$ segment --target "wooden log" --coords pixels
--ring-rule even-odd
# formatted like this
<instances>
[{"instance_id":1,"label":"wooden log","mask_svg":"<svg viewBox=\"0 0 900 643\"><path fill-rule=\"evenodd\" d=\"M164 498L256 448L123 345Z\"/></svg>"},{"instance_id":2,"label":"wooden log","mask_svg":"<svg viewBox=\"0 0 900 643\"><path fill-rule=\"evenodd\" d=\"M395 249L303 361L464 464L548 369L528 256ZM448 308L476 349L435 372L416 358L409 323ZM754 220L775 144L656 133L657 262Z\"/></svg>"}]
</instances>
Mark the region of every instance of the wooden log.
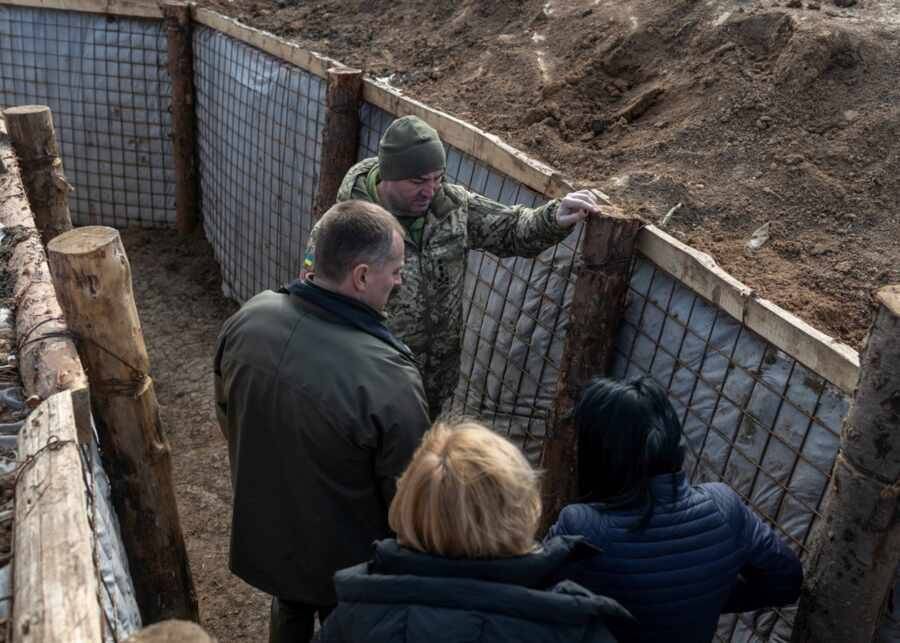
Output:
<instances>
[{"instance_id":1,"label":"wooden log","mask_svg":"<svg viewBox=\"0 0 900 643\"><path fill-rule=\"evenodd\" d=\"M170 450L161 425L154 385L148 374L149 362L132 291L130 266L118 232L110 227L91 226L69 231L48 243L49 264L60 302L78 342L79 352L90 376L92 404L112 490L113 501L118 516L143 621L148 624L169 618L198 619L197 604L172 485Z\"/></svg>"},{"instance_id":2,"label":"wooden log","mask_svg":"<svg viewBox=\"0 0 900 643\"><path fill-rule=\"evenodd\" d=\"M326 99L326 111L322 145L321 160L318 189L313 210L313 217L316 221L325 211L335 203L338 190L345 175L357 161L360 122L359 117L359 109L362 86L362 71L354 69L332 67L327 72L328 83Z\"/></svg>"},{"instance_id":3,"label":"wooden log","mask_svg":"<svg viewBox=\"0 0 900 643\"><path fill-rule=\"evenodd\" d=\"M574 498L576 486L576 436L571 414L581 389L592 377L606 374L612 362L614 342L620 320L624 312L635 243L642 224L641 219L623 214L614 208L604 206L602 216L591 216L586 224L580 264L569 315L569 325L566 337L555 401L548 424L550 435L543 450L541 466L544 471L542 532L551 526L562 507Z\"/></svg>"},{"instance_id":4,"label":"wooden log","mask_svg":"<svg viewBox=\"0 0 900 643\"><path fill-rule=\"evenodd\" d=\"M168 68L172 83L172 139L175 174L176 228L184 236L194 232L199 222L198 176L196 154L196 118L195 114L191 8L190 4L178 2L161 3L167 32Z\"/></svg>"},{"instance_id":5,"label":"wooden log","mask_svg":"<svg viewBox=\"0 0 900 643\"><path fill-rule=\"evenodd\" d=\"M65 179L51 114L49 107L40 105L27 105L5 109L3 113L12 144L19 161L22 181L35 219L35 223L45 243L61 233L73 229L68 204L68 193L73 189Z\"/></svg>"},{"instance_id":6,"label":"wooden log","mask_svg":"<svg viewBox=\"0 0 900 643\"><path fill-rule=\"evenodd\" d=\"M13 639L22 643L66 643L72 641L102 641L102 618L98 589L98 573L95 565L93 536L88 519L89 511L78 436L91 436L90 414L86 406L73 404L73 391L64 391L51 396L30 413L18 437L19 470L17 474L14 530L15 546L14 571Z\"/></svg>"},{"instance_id":7,"label":"wooden log","mask_svg":"<svg viewBox=\"0 0 900 643\"><path fill-rule=\"evenodd\" d=\"M793 643L827 642L860 643L872 641L881 620L900 558L900 515L897 510L900 493L900 284L883 288L877 293L878 308L863 351L858 385L842 430L840 447L823 507L824 520L818 523L813 533L806 578L792 637Z\"/></svg>"},{"instance_id":8,"label":"wooden log","mask_svg":"<svg viewBox=\"0 0 900 643\"><path fill-rule=\"evenodd\" d=\"M167 620L142 629L126 639L124 643L216 643L216 639L211 636L195 623L178 620Z\"/></svg>"},{"instance_id":9,"label":"wooden log","mask_svg":"<svg viewBox=\"0 0 900 643\"><path fill-rule=\"evenodd\" d=\"M0 176L0 223L3 227L4 238L0 245L7 260L7 267L12 277L13 300L16 304L16 329L18 341L18 361L21 379L27 396L36 396L43 400L62 390L87 387L87 379L56 297L45 254L21 181L17 162L8 143L0 139L0 158L8 171Z\"/></svg>"}]
</instances>

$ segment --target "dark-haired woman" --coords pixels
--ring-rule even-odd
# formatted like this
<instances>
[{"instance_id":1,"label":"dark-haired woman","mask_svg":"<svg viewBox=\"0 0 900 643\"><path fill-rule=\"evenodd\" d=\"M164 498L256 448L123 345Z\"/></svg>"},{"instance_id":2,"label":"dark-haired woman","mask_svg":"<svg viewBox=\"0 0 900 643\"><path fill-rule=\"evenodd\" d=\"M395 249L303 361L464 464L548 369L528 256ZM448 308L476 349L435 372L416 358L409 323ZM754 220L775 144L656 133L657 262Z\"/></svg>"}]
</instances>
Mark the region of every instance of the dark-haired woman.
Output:
<instances>
[{"instance_id":1,"label":"dark-haired woman","mask_svg":"<svg viewBox=\"0 0 900 643\"><path fill-rule=\"evenodd\" d=\"M625 383L602 379L593 380L580 397L575 413L578 448L577 471L580 502L565 507L547 536L582 535L603 552L566 570L566 576L594 592L616 599L638 619L642 641L711 642L720 614L787 605L798 599L803 576L799 559L770 528L745 506L737 494L724 483L689 485L683 472L684 444L680 422L663 389L648 377Z\"/></svg>"}]
</instances>

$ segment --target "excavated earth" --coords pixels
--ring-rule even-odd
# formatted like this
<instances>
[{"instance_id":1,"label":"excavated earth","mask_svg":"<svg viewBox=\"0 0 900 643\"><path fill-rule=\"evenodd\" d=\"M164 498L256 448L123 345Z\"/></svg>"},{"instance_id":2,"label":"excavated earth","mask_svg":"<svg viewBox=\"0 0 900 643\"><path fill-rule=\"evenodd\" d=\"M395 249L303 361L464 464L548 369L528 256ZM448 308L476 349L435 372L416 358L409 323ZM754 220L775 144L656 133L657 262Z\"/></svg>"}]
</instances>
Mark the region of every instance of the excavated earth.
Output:
<instances>
[{"instance_id":1,"label":"excavated earth","mask_svg":"<svg viewBox=\"0 0 900 643\"><path fill-rule=\"evenodd\" d=\"M387 3L370 0L209 0L206 5L383 78L404 92L499 135L583 185L597 186L623 205L654 223L680 203L665 229L713 257L737 278L818 328L858 348L869 326L873 290L900 280L900 6L895 0L839 0L768 2L729 0L549 0L415 0ZM756 253L745 249L753 231L769 222L769 239Z\"/></svg>"}]
</instances>

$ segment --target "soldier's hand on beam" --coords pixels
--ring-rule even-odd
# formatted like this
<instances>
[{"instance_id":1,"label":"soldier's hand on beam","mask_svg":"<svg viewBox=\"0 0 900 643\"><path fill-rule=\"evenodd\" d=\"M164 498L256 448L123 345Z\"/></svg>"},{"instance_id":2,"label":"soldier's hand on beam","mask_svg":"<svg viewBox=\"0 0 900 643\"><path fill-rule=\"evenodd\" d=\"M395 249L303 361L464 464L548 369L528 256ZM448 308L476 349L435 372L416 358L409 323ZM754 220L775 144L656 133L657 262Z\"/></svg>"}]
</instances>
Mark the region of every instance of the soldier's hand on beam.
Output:
<instances>
[{"instance_id":1,"label":"soldier's hand on beam","mask_svg":"<svg viewBox=\"0 0 900 643\"><path fill-rule=\"evenodd\" d=\"M600 206L596 195L590 190L585 189L567 194L560 202L557 212L557 223L563 227L570 227L589 216L599 214L600 210Z\"/></svg>"}]
</instances>

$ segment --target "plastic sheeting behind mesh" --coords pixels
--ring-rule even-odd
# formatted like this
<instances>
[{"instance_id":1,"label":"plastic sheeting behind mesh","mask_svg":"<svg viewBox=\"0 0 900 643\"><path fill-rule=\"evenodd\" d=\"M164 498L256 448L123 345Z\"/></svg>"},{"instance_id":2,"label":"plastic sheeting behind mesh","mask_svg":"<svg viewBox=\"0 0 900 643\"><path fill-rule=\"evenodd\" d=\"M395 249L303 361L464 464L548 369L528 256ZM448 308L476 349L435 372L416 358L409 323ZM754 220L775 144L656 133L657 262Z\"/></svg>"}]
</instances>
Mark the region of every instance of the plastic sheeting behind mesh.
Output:
<instances>
[{"instance_id":1,"label":"plastic sheeting behind mesh","mask_svg":"<svg viewBox=\"0 0 900 643\"><path fill-rule=\"evenodd\" d=\"M581 230L579 225L567 239L533 259L511 258L500 260L487 252L473 251L469 253L463 305L464 330L460 378L451 404L455 411L476 415L488 421L494 429L511 437L523 448L533 462L538 462L546 434L546 418L552 406L567 325L567 310L573 291L572 269ZM453 147L447 146L447 180L507 205L539 206L546 201L541 195ZM381 134L396 117L370 104L362 106L359 158L376 156Z\"/></svg>"},{"instance_id":2,"label":"plastic sheeting behind mesh","mask_svg":"<svg viewBox=\"0 0 900 643\"><path fill-rule=\"evenodd\" d=\"M91 481L90 495L92 512L90 522L95 537L96 561L101 588L101 606L109 626L104 632L104 643L112 643L123 640L141 627L141 619L117 517L112 504L109 479L102 466L97 445L95 428L95 440L82 448L83 464L91 472L85 478Z\"/></svg>"},{"instance_id":3,"label":"plastic sheeting behind mesh","mask_svg":"<svg viewBox=\"0 0 900 643\"><path fill-rule=\"evenodd\" d=\"M638 257L633 267L626 312L617 340L613 377L626 378L648 374L668 391L669 397L683 423L688 449L686 468L693 482L724 481L757 511L758 515L772 523L798 554L805 555L812 524L821 517L820 508L839 443L840 426L849 406L847 395L691 291L645 258ZM790 637L793 609L724 617L719 626L720 641L772 640L787 641Z\"/></svg>"},{"instance_id":4,"label":"plastic sheeting behind mesh","mask_svg":"<svg viewBox=\"0 0 900 643\"><path fill-rule=\"evenodd\" d=\"M51 108L67 179L76 188L69 201L74 223L83 225L92 224L125 227L129 225L160 226L174 223L174 174L169 137L171 84L167 73L166 34L161 22L0 5L0 107L43 103Z\"/></svg>"},{"instance_id":5,"label":"plastic sheeting behind mesh","mask_svg":"<svg viewBox=\"0 0 900 643\"><path fill-rule=\"evenodd\" d=\"M194 29L194 63L202 210L205 232L221 265L225 295L243 301L262 290L275 287L298 276L306 240L312 225L311 213L318 180L326 85L321 79L206 27Z\"/></svg>"}]
</instances>

